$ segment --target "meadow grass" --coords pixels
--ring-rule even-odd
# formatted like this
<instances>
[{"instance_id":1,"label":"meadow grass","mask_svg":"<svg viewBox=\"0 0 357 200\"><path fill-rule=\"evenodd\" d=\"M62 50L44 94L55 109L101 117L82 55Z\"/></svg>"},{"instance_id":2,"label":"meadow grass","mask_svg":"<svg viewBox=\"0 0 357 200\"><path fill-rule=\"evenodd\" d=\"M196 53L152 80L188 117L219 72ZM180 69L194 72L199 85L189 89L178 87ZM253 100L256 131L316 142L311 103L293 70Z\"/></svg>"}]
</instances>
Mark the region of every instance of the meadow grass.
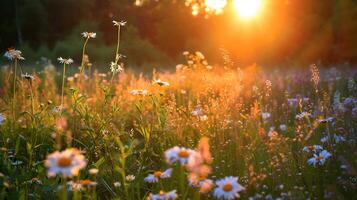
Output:
<instances>
[{"instance_id":1,"label":"meadow grass","mask_svg":"<svg viewBox=\"0 0 357 200\"><path fill-rule=\"evenodd\" d=\"M67 77L65 67L73 69L74 65L69 59L58 60L63 64L63 71L59 74L52 65L44 66L43 71L18 77L19 57L12 57L11 68L1 70L0 127L0 193L1 199L201 199L233 199L239 197L243 199L354 199L356 189L356 161L357 95L356 76L348 72L340 72L335 69L319 71L316 64L302 73L264 71L257 65L234 69L233 64L222 66L210 66L201 52L184 52L187 63L176 65L176 73L159 73L153 70L152 79L123 71L119 53L119 41L111 71L107 73L90 72L85 52L86 46L90 37L87 32L79 73ZM118 24L118 40L120 31Z\"/></svg>"}]
</instances>

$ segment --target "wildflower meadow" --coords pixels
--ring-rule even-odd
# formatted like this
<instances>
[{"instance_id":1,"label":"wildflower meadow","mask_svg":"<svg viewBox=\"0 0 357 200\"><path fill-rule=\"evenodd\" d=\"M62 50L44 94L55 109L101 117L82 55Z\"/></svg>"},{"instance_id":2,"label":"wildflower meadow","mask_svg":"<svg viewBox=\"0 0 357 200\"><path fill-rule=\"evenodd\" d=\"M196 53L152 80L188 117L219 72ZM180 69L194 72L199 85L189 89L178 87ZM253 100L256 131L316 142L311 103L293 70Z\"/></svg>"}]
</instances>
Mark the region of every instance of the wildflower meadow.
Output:
<instances>
[{"instance_id":1,"label":"wildflower meadow","mask_svg":"<svg viewBox=\"0 0 357 200\"><path fill-rule=\"evenodd\" d=\"M322 67L317 63L295 69L267 69L257 64L238 66L227 52L223 52L224 64L210 64L209 57L197 50L183 52L180 56L183 62L175 64L175 69L171 71L154 70L150 73L130 70L125 61L129 55L122 55L121 45L127 41L121 38L128 24L125 20L112 20L111 34L115 35L116 43L114 51L110 53L112 61L102 68L96 68L91 58L91 44L101 36L95 32L78 32L82 46L78 60L63 55L54 61L44 63L39 67L33 67L26 61L26 51L13 48L3 50L6 62L0 71L0 199L74 199L162 200L247 199L251 200L328 199L357 199L357 73L355 69Z\"/></svg>"}]
</instances>

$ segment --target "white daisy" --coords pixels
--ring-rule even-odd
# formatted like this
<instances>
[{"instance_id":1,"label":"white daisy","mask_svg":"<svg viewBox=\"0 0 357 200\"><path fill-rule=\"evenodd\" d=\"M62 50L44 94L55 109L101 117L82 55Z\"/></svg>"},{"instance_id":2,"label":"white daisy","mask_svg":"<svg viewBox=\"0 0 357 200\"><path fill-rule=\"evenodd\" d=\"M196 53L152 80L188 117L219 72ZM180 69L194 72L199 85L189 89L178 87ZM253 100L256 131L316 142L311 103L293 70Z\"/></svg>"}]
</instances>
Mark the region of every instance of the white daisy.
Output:
<instances>
[{"instance_id":1,"label":"white daisy","mask_svg":"<svg viewBox=\"0 0 357 200\"><path fill-rule=\"evenodd\" d=\"M60 57L56 59L60 62L59 63L63 64L67 64L68 65L73 63L73 59L69 58L65 59L61 57Z\"/></svg>"},{"instance_id":2,"label":"white daisy","mask_svg":"<svg viewBox=\"0 0 357 200\"><path fill-rule=\"evenodd\" d=\"M174 162L178 161L183 165L187 164L189 157L195 152L192 150L187 148L175 146L175 147L172 148L165 151L165 154L166 160L169 164L173 164Z\"/></svg>"},{"instance_id":3,"label":"white daisy","mask_svg":"<svg viewBox=\"0 0 357 200\"><path fill-rule=\"evenodd\" d=\"M240 192L245 190L245 188L238 183L238 178L236 177L228 176L230 177L226 177L217 181L216 182L217 187L214 190L214 196L220 199L226 199L230 200L240 196L239 193Z\"/></svg>"},{"instance_id":4,"label":"white daisy","mask_svg":"<svg viewBox=\"0 0 357 200\"><path fill-rule=\"evenodd\" d=\"M84 38L96 38L96 33L92 32L85 32L81 33Z\"/></svg>"},{"instance_id":5,"label":"white daisy","mask_svg":"<svg viewBox=\"0 0 357 200\"><path fill-rule=\"evenodd\" d=\"M307 161L309 165L316 166L316 164L321 165L323 165L326 161L331 155L332 154L325 150L324 150L318 154L314 154L312 158L311 158Z\"/></svg>"},{"instance_id":6,"label":"white daisy","mask_svg":"<svg viewBox=\"0 0 357 200\"><path fill-rule=\"evenodd\" d=\"M68 177L77 176L80 170L86 166L87 162L84 157L78 149L72 148L70 148L60 152L58 151L57 151L48 155L46 160L45 161L45 165L48 169L47 173L49 177L53 177L57 174L63 175L64 177Z\"/></svg>"},{"instance_id":7,"label":"white daisy","mask_svg":"<svg viewBox=\"0 0 357 200\"><path fill-rule=\"evenodd\" d=\"M26 72L26 73L21 75L21 77L26 79L29 80L34 80L34 76L31 75Z\"/></svg>"},{"instance_id":8,"label":"white daisy","mask_svg":"<svg viewBox=\"0 0 357 200\"><path fill-rule=\"evenodd\" d=\"M10 60L16 59L21 60L25 60L25 58L21 56L22 52L21 51L13 49L14 48L9 48L7 52L3 55Z\"/></svg>"},{"instance_id":9,"label":"white daisy","mask_svg":"<svg viewBox=\"0 0 357 200\"><path fill-rule=\"evenodd\" d=\"M313 145L309 146L305 146L303 149L303 151L308 152L312 152L316 153L323 150L323 147L319 145Z\"/></svg>"},{"instance_id":10,"label":"white daisy","mask_svg":"<svg viewBox=\"0 0 357 200\"><path fill-rule=\"evenodd\" d=\"M170 84L168 82L162 81L159 79L156 80L155 81L154 79L153 84L157 84L161 86L169 86Z\"/></svg>"},{"instance_id":11,"label":"white daisy","mask_svg":"<svg viewBox=\"0 0 357 200\"><path fill-rule=\"evenodd\" d=\"M116 26L125 26L127 22L122 20L119 22L114 20L112 21L115 27Z\"/></svg>"},{"instance_id":12,"label":"white daisy","mask_svg":"<svg viewBox=\"0 0 357 200\"><path fill-rule=\"evenodd\" d=\"M172 171L171 167L170 169L168 169L163 172L159 171L156 171L152 174L150 174L143 180L150 183L158 182L160 178L161 179L162 179L171 177Z\"/></svg>"},{"instance_id":13,"label":"white daisy","mask_svg":"<svg viewBox=\"0 0 357 200\"><path fill-rule=\"evenodd\" d=\"M150 194L148 197L149 200L173 200L177 198L176 190L173 190L169 192L160 191L158 194Z\"/></svg>"}]
</instances>

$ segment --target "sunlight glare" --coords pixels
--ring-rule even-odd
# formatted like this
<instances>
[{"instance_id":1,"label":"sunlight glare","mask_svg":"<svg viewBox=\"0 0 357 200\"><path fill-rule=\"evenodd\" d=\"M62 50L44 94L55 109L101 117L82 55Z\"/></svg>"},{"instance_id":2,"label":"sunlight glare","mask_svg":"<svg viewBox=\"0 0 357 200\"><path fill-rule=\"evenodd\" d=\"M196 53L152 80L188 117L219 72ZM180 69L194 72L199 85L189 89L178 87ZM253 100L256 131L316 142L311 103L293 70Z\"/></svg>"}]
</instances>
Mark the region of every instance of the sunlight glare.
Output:
<instances>
[{"instance_id":1,"label":"sunlight glare","mask_svg":"<svg viewBox=\"0 0 357 200\"><path fill-rule=\"evenodd\" d=\"M222 12L224 7L226 6L227 2L227 0L206 0L205 3L207 9L212 10L217 14L221 13Z\"/></svg>"},{"instance_id":2,"label":"sunlight glare","mask_svg":"<svg viewBox=\"0 0 357 200\"><path fill-rule=\"evenodd\" d=\"M262 6L262 0L234 0L233 3L233 5L238 15L244 18L250 18L256 16L260 10Z\"/></svg>"}]
</instances>

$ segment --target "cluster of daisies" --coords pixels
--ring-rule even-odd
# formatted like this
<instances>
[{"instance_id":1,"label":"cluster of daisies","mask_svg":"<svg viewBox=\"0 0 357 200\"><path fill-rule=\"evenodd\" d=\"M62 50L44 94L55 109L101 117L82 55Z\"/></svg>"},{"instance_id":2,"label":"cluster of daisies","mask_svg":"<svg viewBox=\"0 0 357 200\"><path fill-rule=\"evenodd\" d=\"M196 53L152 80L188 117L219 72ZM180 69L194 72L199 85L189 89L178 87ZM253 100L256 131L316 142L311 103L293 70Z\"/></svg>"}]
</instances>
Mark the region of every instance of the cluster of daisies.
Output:
<instances>
[{"instance_id":1,"label":"cluster of daisies","mask_svg":"<svg viewBox=\"0 0 357 200\"><path fill-rule=\"evenodd\" d=\"M324 165L328 158L331 157L331 153L330 153L326 150L324 150L322 146L318 145L312 145L310 146L305 146L302 150L308 153L312 153L313 158L312 156L309 160L308 158L307 162L308 164L313 166L315 167L318 165L322 166L323 165Z\"/></svg>"},{"instance_id":2,"label":"cluster of daisies","mask_svg":"<svg viewBox=\"0 0 357 200\"><path fill-rule=\"evenodd\" d=\"M177 163L186 170L188 184L192 187L197 188L201 194L206 194L212 192L213 196L219 199L234 199L240 196L238 192L245 191L244 187L238 183L238 178L231 176L223 178L214 182L214 181L208 178L212 171L210 165L213 160L210 153L208 139L204 137L200 140L198 145L195 150L183 147L176 146L165 151L166 162L171 166ZM155 171L147 176L144 180L149 183L158 183L162 179L166 179L171 177L173 170L174 169L170 168L163 171ZM176 190L166 192L162 190L155 194L151 193L148 197L149 200L167 200L176 199L178 196Z\"/></svg>"}]
</instances>

